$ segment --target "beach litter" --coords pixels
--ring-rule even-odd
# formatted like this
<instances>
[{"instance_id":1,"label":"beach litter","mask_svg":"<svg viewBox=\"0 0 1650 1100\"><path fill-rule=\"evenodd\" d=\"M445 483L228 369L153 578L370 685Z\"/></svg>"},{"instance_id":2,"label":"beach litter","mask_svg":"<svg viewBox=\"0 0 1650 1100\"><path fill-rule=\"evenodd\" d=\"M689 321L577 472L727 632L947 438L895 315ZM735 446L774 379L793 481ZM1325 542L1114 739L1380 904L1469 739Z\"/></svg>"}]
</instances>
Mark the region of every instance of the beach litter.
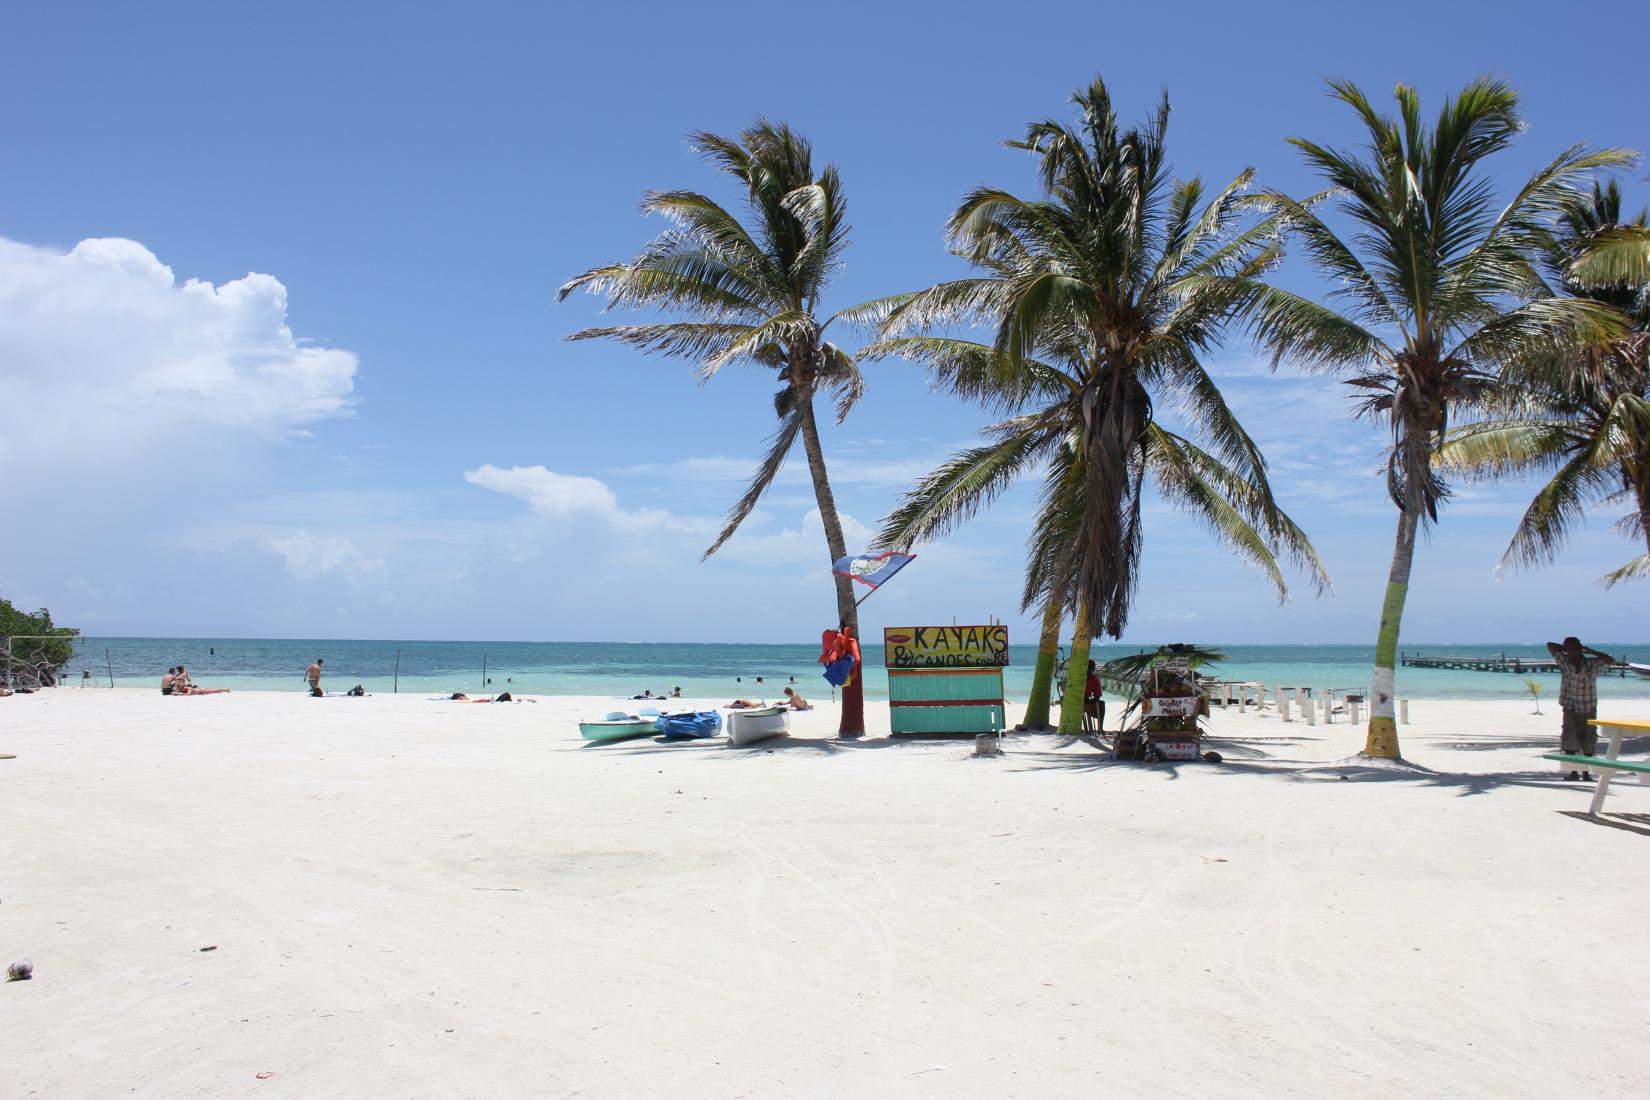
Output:
<instances>
[{"instance_id":1,"label":"beach litter","mask_svg":"<svg viewBox=\"0 0 1650 1100\"><path fill-rule=\"evenodd\" d=\"M7 972L7 982L31 980L33 968L32 961L24 959L9 965Z\"/></svg>"},{"instance_id":2,"label":"beach litter","mask_svg":"<svg viewBox=\"0 0 1650 1100\"><path fill-rule=\"evenodd\" d=\"M218 945L209 945L198 948L199 952L210 952L218 949Z\"/></svg>"},{"instance_id":3,"label":"beach litter","mask_svg":"<svg viewBox=\"0 0 1650 1100\"><path fill-rule=\"evenodd\" d=\"M260 1071L255 1075L256 1079L264 1080L274 1077L274 1071Z\"/></svg>"}]
</instances>

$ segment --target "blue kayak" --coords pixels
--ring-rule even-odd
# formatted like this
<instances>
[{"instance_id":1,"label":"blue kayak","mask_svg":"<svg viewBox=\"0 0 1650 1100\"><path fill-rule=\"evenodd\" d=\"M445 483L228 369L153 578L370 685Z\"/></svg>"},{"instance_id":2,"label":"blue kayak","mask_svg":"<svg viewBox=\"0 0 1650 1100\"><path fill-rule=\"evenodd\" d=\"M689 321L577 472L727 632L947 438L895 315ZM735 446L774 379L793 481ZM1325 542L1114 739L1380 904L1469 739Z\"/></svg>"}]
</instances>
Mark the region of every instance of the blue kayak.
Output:
<instances>
[{"instance_id":1,"label":"blue kayak","mask_svg":"<svg viewBox=\"0 0 1650 1100\"><path fill-rule=\"evenodd\" d=\"M662 715L659 720L659 730L663 740L682 740L708 738L720 732L722 721L721 716L716 710Z\"/></svg>"}]
</instances>

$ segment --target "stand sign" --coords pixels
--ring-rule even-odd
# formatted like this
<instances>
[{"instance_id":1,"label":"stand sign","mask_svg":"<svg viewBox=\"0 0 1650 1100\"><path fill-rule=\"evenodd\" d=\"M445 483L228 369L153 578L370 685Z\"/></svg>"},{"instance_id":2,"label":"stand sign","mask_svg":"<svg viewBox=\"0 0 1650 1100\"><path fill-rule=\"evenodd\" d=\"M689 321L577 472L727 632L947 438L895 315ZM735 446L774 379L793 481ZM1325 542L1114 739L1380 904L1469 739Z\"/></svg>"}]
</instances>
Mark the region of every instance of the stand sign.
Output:
<instances>
[{"instance_id":1,"label":"stand sign","mask_svg":"<svg viewBox=\"0 0 1650 1100\"><path fill-rule=\"evenodd\" d=\"M1006 725L1002 669L1010 663L1006 625L887 627L884 637L886 667L888 671L891 732L897 735L974 735L1001 731Z\"/></svg>"}]
</instances>

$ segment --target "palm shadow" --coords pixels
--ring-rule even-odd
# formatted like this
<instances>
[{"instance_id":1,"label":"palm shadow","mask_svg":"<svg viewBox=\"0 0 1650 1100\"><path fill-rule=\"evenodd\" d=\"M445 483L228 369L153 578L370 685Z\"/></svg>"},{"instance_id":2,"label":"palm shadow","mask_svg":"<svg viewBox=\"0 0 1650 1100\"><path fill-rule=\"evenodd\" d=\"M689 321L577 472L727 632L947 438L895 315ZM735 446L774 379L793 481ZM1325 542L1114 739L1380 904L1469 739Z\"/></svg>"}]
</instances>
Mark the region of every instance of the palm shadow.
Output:
<instances>
[{"instance_id":1,"label":"palm shadow","mask_svg":"<svg viewBox=\"0 0 1650 1100\"><path fill-rule=\"evenodd\" d=\"M1459 751L1478 751L1500 749L1559 751L1559 740L1556 734L1548 737L1517 737L1497 738L1489 737L1471 740L1445 740L1423 739L1431 747ZM1650 752L1650 735L1624 737L1620 753L1636 755ZM1600 737L1600 750L1608 745L1607 737Z\"/></svg>"},{"instance_id":2,"label":"palm shadow","mask_svg":"<svg viewBox=\"0 0 1650 1100\"><path fill-rule=\"evenodd\" d=\"M775 736L740 746L731 745L725 736L665 741L658 738L644 738L590 743L586 748L601 744L627 755L677 754L682 755L718 755L733 759L775 752L809 752L825 755L900 747L904 743L922 739L884 737L851 739L824 737Z\"/></svg>"},{"instance_id":3,"label":"palm shadow","mask_svg":"<svg viewBox=\"0 0 1650 1100\"><path fill-rule=\"evenodd\" d=\"M1579 796L1591 797L1592 785L1566 782L1557 772L1545 769L1490 773L1444 772L1407 761L1379 764L1353 759L1329 762L1296 760L1272 756L1237 739L1205 739L1205 745L1229 746L1247 753L1248 758L1225 758L1219 764L1205 761L1161 762L1126 761L1083 753L1025 750L1009 754L1027 770L1100 771L1116 768L1147 768L1177 780L1181 767L1206 768L1223 777L1241 777L1300 784L1352 782L1407 783L1453 792L1461 797L1479 796L1501 788L1524 787L1555 791L1572 790Z\"/></svg>"},{"instance_id":4,"label":"palm shadow","mask_svg":"<svg viewBox=\"0 0 1650 1100\"><path fill-rule=\"evenodd\" d=\"M1592 814L1581 811L1556 811L1559 815L1593 824L1630 832L1650 838L1650 814Z\"/></svg>"}]
</instances>

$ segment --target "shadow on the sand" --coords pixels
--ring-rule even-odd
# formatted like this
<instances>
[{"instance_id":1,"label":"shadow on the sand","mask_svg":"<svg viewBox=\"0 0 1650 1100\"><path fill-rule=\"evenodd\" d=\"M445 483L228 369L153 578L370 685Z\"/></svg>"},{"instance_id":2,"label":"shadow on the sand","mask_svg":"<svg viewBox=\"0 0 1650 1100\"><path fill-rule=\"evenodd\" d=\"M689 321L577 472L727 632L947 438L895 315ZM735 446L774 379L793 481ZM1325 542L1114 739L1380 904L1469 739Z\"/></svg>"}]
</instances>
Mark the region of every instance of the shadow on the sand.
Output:
<instances>
[{"instance_id":1,"label":"shadow on the sand","mask_svg":"<svg viewBox=\"0 0 1650 1100\"><path fill-rule=\"evenodd\" d=\"M1457 751L1478 751L1502 749L1510 749L1540 751L1559 751L1559 739L1556 733L1549 737L1528 738L1524 737L1500 739L1487 738L1481 740L1455 741L1421 738L1429 747ZM1620 751L1624 754L1635 755L1650 752L1650 736L1625 737ZM1600 736L1600 750L1608 744L1607 737Z\"/></svg>"},{"instance_id":2,"label":"shadow on the sand","mask_svg":"<svg viewBox=\"0 0 1650 1100\"><path fill-rule=\"evenodd\" d=\"M1010 757L1027 770L1098 771L1114 768L1139 768L1162 774L1170 779L1178 779L1182 768L1206 769L1221 777L1244 777L1294 783L1382 782L1405 783L1451 791L1462 797L1484 794L1501 788L1524 787L1558 791L1569 790L1591 797L1592 785L1565 782L1557 772L1546 769L1488 773L1443 772L1405 761L1392 764L1376 764L1353 760L1334 762L1295 760L1272 757L1256 751L1250 759L1232 759L1224 744L1216 748L1227 758L1218 763L1198 761L1148 763L1116 760L1108 756L1094 756L1084 753L1028 751L1013 752Z\"/></svg>"},{"instance_id":3,"label":"shadow on the sand","mask_svg":"<svg viewBox=\"0 0 1650 1100\"><path fill-rule=\"evenodd\" d=\"M828 755L871 749L884 749L922 741L918 739L882 737L875 738L844 739L833 737L810 738L789 735L772 737L740 746L730 745L724 736L666 741L656 738L631 739L623 741L591 742L585 749L600 744L627 755L675 754L720 755L732 758L775 752L810 752ZM959 740L951 743L960 744L966 743Z\"/></svg>"},{"instance_id":4,"label":"shadow on the sand","mask_svg":"<svg viewBox=\"0 0 1650 1100\"><path fill-rule=\"evenodd\" d=\"M1555 811L1560 815L1593 824L1630 832L1650 838L1650 814L1613 814L1603 813L1595 815L1580 811Z\"/></svg>"}]
</instances>

